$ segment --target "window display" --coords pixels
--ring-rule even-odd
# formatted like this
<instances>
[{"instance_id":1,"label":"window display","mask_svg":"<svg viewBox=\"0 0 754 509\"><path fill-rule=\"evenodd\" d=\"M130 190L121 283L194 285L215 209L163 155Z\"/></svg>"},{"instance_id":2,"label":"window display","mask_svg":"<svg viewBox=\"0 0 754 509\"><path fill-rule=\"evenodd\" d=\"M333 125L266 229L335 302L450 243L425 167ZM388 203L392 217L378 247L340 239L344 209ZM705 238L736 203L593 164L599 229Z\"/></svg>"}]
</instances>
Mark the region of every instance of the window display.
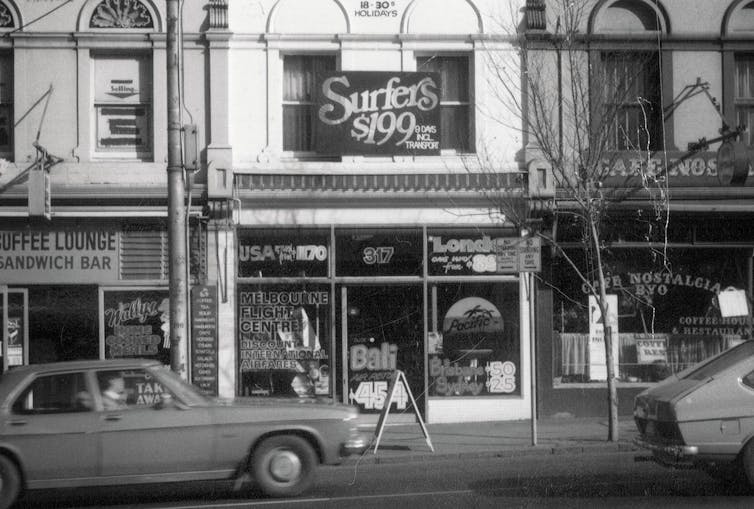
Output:
<instances>
[{"instance_id":1,"label":"window display","mask_svg":"<svg viewBox=\"0 0 754 509\"><path fill-rule=\"evenodd\" d=\"M290 396L294 397L327 396L330 392L328 350L330 343L330 299L329 286L300 284L302 285L240 285L238 292L238 326L239 330L238 359L240 378L240 394L246 396Z\"/></svg>"},{"instance_id":2,"label":"window display","mask_svg":"<svg viewBox=\"0 0 754 509\"><path fill-rule=\"evenodd\" d=\"M745 289L748 253L743 249L666 249L666 254L636 249L613 249L605 252L604 260L607 268L606 288L607 294L617 296L618 308L618 378L624 382L656 382L751 337L747 318L743 316L722 316L718 296L725 289ZM587 290L565 265L564 261L556 259L553 273L555 330L554 359L556 383L590 382L589 365ZM574 250L572 258L579 261L579 253Z\"/></svg>"},{"instance_id":3,"label":"window display","mask_svg":"<svg viewBox=\"0 0 754 509\"><path fill-rule=\"evenodd\" d=\"M520 366L521 358L519 334L519 300L517 283L452 283L438 285L432 289L436 320L429 335L428 350L429 396L444 396L521 395Z\"/></svg>"},{"instance_id":4,"label":"window display","mask_svg":"<svg viewBox=\"0 0 754 509\"><path fill-rule=\"evenodd\" d=\"M419 407L419 412L423 412L424 388L422 298L422 288L417 285L389 286L363 286L347 288L347 346L348 368L348 402L359 406L363 413L374 413L382 411L386 399L389 382L396 369L404 372L409 386L398 385L393 411L404 412L410 408L410 399L405 389L410 389Z\"/></svg>"},{"instance_id":5,"label":"window display","mask_svg":"<svg viewBox=\"0 0 754 509\"><path fill-rule=\"evenodd\" d=\"M324 277L328 276L329 256L329 231L295 230L240 230L239 234L238 271L240 277Z\"/></svg>"},{"instance_id":6,"label":"window display","mask_svg":"<svg viewBox=\"0 0 754 509\"><path fill-rule=\"evenodd\" d=\"M168 289L133 289L103 290L104 314L104 331L105 341L104 350L106 359L138 357L158 360L165 364L170 364L170 306Z\"/></svg>"}]
</instances>

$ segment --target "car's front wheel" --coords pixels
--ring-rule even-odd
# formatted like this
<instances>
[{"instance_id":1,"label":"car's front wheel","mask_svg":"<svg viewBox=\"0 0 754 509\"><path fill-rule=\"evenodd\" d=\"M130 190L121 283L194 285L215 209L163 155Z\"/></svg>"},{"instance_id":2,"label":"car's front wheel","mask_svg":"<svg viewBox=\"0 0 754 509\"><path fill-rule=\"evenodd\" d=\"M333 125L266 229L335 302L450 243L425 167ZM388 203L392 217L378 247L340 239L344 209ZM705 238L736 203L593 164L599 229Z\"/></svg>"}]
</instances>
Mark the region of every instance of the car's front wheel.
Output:
<instances>
[{"instance_id":1,"label":"car's front wheel","mask_svg":"<svg viewBox=\"0 0 754 509\"><path fill-rule=\"evenodd\" d=\"M19 494L21 480L19 470L11 460L4 456L0 455L0 509L6 509L14 503Z\"/></svg>"},{"instance_id":2,"label":"car's front wheel","mask_svg":"<svg viewBox=\"0 0 754 509\"><path fill-rule=\"evenodd\" d=\"M273 497L284 497L295 496L309 489L314 484L315 470L318 462L316 454L311 445L304 439L298 436L290 435L277 435L264 440L253 453L251 464L253 478L264 493Z\"/></svg>"}]
</instances>

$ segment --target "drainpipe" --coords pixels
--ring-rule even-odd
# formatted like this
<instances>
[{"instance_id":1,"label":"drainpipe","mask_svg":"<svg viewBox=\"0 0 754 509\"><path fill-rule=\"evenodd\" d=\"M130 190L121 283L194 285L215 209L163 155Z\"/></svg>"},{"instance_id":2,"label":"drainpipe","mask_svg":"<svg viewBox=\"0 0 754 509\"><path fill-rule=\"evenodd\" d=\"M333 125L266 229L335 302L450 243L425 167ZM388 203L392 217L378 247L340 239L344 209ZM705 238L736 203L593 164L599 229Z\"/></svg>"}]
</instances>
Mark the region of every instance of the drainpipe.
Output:
<instances>
[{"instance_id":1,"label":"drainpipe","mask_svg":"<svg viewBox=\"0 0 754 509\"><path fill-rule=\"evenodd\" d=\"M188 310L187 287L187 258L185 221L186 221L184 176L182 164L179 92L178 30L179 0L167 0L167 63L166 67L167 87L167 116L168 128L167 139L168 143L167 152L168 159L167 166L169 270L170 324L170 361L171 369L187 379L187 322Z\"/></svg>"}]
</instances>

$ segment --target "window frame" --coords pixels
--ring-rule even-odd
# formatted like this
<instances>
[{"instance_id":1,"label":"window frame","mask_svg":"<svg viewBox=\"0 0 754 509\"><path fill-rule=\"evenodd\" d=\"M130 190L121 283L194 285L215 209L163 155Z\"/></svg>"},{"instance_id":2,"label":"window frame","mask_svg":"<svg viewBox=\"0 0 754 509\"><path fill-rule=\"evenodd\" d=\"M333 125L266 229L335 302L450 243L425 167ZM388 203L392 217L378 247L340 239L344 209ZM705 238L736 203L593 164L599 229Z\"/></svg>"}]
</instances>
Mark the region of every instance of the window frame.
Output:
<instances>
[{"instance_id":1,"label":"window frame","mask_svg":"<svg viewBox=\"0 0 754 509\"><path fill-rule=\"evenodd\" d=\"M425 53L416 53L414 59L417 72L436 72L442 74L440 69L425 67L426 63L434 59L465 59L467 73L466 77L465 100L449 100L441 96L440 104L441 128L441 155L463 155L476 153L475 134L475 110L473 101L475 86L474 58L472 52L445 52ZM442 121L443 113L449 108L457 109L464 108L466 112L466 146L460 148L456 146L449 148L443 146L447 139L448 130L444 126ZM445 90L444 84L440 84L443 94Z\"/></svg>"},{"instance_id":2,"label":"window frame","mask_svg":"<svg viewBox=\"0 0 754 509\"><path fill-rule=\"evenodd\" d=\"M154 112L155 100L154 87L153 56L151 52L143 51L135 51L129 54L118 52L94 52L90 53L91 73L91 91L90 95L92 136L92 143L91 150L93 159L120 160L127 160L143 162L150 162L154 160L155 146ZM143 100L140 93L136 93L136 99L127 101L105 101L97 98L99 61L120 60L136 61L139 68L145 69L145 76L139 76L140 92L144 90L143 84L148 92L148 98ZM143 145L134 145L127 148L119 147L107 148L100 145L101 109L110 108L120 109L131 108L136 109L143 108L145 112L145 119L141 124L146 131Z\"/></svg>"},{"instance_id":3,"label":"window frame","mask_svg":"<svg viewBox=\"0 0 754 509\"><path fill-rule=\"evenodd\" d=\"M339 54L332 52L291 52L289 53L281 53L280 57L281 63L281 115L280 119L281 145L282 158L305 159L326 158L327 154L320 154L316 152L316 124L315 120L317 100L315 90L312 90L312 96L307 100L286 99L286 59L297 58L304 58L312 62L319 58L332 58L332 71L340 70L340 59ZM309 150L286 149L286 107L295 107L310 108L311 131L308 136L311 145ZM312 71L314 84L316 87L316 74L327 67L320 67L318 72L316 65L314 69L308 68L304 71Z\"/></svg>"},{"instance_id":4,"label":"window frame","mask_svg":"<svg viewBox=\"0 0 754 509\"><path fill-rule=\"evenodd\" d=\"M751 133L751 127L754 127L754 52L735 52L733 60L733 68L734 76L732 88L733 96L733 116L735 119L735 126L744 125L748 127L747 131L742 134L742 140L749 146L754 139ZM749 63L746 79L748 87L741 87L741 70L740 65L741 61ZM746 115L751 122L742 122L742 113ZM746 95L742 94L742 88L748 89L749 94Z\"/></svg>"},{"instance_id":5,"label":"window frame","mask_svg":"<svg viewBox=\"0 0 754 509\"><path fill-rule=\"evenodd\" d=\"M94 398L88 378L87 372L83 371L41 373L33 377L23 388L17 395L10 406L10 412L14 415L40 415L75 414L94 411ZM77 375L79 378L79 382L83 382L82 386L89 396L89 407L75 405L78 401L71 400L71 406L67 408L59 408L46 410L33 408L27 408L28 404L26 402L30 397L30 393L37 383L43 380L48 380L54 377L69 377L73 380ZM64 385L56 382L54 385L58 387ZM77 391L77 394L84 391Z\"/></svg>"},{"instance_id":6,"label":"window frame","mask_svg":"<svg viewBox=\"0 0 754 509\"><path fill-rule=\"evenodd\" d=\"M2 52L0 55L0 69L6 70L9 74L6 84L8 89L5 94L0 93L0 110L7 110L7 126L6 124L8 140L7 147L0 145L0 158L12 161L14 160L14 129L13 125L14 121L14 61L13 54L9 52Z\"/></svg>"},{"instance_id":7,"label":"window frame","mask_svg":"<svg viewBox=\"0 0 754 509\"><path fill-rule=\"evenodd\" d=\"M620 134L618 127L619 120L625 126L635 119L637 126L641 125L642 109L637 97L649 97L652 109L648 114L646 125L650 128L649 136L649 150L657 150L662 148L665 136L669 134L663 120L662 106L663 96L663 63L655 50L641 48L628 51L621 49L609 49L605 48L596 52L594 61L598 66L598 72L590 80L590 88L593 100L600 106L594 112L600 119L599 124L604 125L608 123L606 145L608 151L622 151L643 150L647 145L645 140L630 136L631 133ZM618 86L626 90L626 97L618 97L619 93L609 87L608 63L617 61L616 56L621 56L618 64L626 68L629 64L634 69L643 70L630 84L621 82ZM656 75L654 79L657 85L654 91L649 88L649 80L653 78L647 71L650 61L655 68ZM636 98L631 97L630 90L636 90ZM608 107L613 113L605 112ZM629 142L637 146L628 146ZM601 82L605 85L596 85Z\"/></svg>"}]
</instances>

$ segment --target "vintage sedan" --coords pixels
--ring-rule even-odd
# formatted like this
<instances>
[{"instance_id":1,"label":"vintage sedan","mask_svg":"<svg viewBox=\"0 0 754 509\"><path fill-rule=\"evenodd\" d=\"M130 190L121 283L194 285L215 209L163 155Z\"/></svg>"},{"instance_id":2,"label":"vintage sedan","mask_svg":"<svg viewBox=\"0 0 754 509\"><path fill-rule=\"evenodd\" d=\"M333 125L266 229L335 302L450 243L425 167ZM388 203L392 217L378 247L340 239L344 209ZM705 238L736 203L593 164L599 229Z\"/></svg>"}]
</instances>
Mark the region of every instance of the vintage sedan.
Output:
<instances>
[{"instance_id":1,"label":"vintage sedan","mask_svg":"<svg viewBox=\"0 0 754 509\"><path fill-rule=\"evenodd\" d=\"M754 488L754 341L746 341L667 379L637 395L634 405L633 415L639 431L635 444L651 452L654 460L667 466L700 468L718 479L728 481L746 480Z\"/></svg>"},{"instance_id":2,"label":"vintage sedan","mask_svg":"<svg viewBox=\"0 0 754 509\"><path fill-rule=\"evenodd\" d=\"M0 382L0 508L9 507L24 489L111 485L221 479L252 480L269 496L295 496L313 485L317 464L338 464L346 454L365 451L370 438L357 430L358 408L328 401L279 399L221 401L207 398L160 362L138 360L81 361L23 366L4 373Z\"/></svg>"}]
</instances>

